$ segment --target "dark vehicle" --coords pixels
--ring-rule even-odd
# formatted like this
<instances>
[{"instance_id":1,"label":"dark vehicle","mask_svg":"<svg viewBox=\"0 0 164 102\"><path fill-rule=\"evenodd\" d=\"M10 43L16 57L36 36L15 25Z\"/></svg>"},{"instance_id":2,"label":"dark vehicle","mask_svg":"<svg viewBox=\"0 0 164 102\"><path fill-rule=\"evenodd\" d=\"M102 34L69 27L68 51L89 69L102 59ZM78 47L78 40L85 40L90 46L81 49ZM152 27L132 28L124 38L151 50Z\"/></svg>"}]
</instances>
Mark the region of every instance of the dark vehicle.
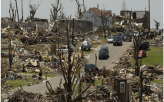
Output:
<instances>
[{"instance_id":1,"label":"dark vehicle","mask_svg":"<svg viewBox=\"0 0 164 102\"><path fill-rule=\"evenodd\" d=\"M123 33L122 33L120 33L115 36L120 36L123 41L124 35Z\"/></svg>"},{"instance_id":2,"label":"dark vehicle","mask_svg":"<svg viewBox=\"0 0 164 102\"><path fill-rule=\"evenodd\" d=\"M84 69L85 73L89 73L94 71L95 67L95 65L90 63L86 63Z\"/></svg>"},{"instance_id":3,"label":"dark vehicle","mask_svg":"<svg viewBox=\"0 0 164 102\"><path fill-rule=\"evenodd\" d=\"M149 47L149 42L147 41L141 41L141 43L139 49L140 50L147 50Z\"/></svg>"},{"instance_id":4,"label":"dark vehicle","mask_svg":"<svg viewBox=\"0 0 164 102\"><path fill-rule=\"evenodd\" d=\"M132 40L131 33L124 31L123 33L127 35L124 35L124 36L123 40L126 41L127 41L127 40L131 42ZM128 35L130 36L127 36Z\"/></svg>"},{"instance_id":5,"label":"dark vehicle","mask_svg":"<svg viewBox=\"0 0 164 102\"><path fill-rule=\"evenodd\" d=\"M115 36L113 40L113 46L117 45L121 45L122 47L122 38L119 36Z\"/></svg>"},{"instance_id":6,"label":"dark vehicle","mask_svg":"<svg viewBox=\"0 0 164 102\"><path fill-rule=\"evenodd\" d=\"M151 31L150 36L151 40L155 35L154 34L154 31Z\"/></svg>"},{"instance_id":7,"label":"dark vehicle","mask_svg":"<svg viewBox=\"0 0 164 102\"><path fill-rule=\"evenodd\" d=\"M109 56L109 51L108 47L104 46L106 47L102 47L99 52L99 59L104 58L108 58Z\"/></svg>"}]
</instances>

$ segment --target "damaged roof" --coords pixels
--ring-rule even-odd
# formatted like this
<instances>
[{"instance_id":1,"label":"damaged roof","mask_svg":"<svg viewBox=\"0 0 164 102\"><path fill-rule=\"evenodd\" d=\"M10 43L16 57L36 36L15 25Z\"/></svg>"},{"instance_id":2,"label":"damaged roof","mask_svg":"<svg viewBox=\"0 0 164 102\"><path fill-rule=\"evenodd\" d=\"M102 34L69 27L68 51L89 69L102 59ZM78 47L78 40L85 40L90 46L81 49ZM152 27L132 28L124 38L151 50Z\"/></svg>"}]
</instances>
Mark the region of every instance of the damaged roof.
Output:
<instances>
[{"instance_id":1,"label":"damaged roof","mask_svg":"<svg viewBox=\"0 0 164 102\"><path fill-rule=\"evenodd\" d=\"M111 14L111 10L98 10L100 9L94 7L90 9L97 14L99 16L101 16L101 11L103 12L103 16L110 16Z\"/></svg>"}]
</instances>

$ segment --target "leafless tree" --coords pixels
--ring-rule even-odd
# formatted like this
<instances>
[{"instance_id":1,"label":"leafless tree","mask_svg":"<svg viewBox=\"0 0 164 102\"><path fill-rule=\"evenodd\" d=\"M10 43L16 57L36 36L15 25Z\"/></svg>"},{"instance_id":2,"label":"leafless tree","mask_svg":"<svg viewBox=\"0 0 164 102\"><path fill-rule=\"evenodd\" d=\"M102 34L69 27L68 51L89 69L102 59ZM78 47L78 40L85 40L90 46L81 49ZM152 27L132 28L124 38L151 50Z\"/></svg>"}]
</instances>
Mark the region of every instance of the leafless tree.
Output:
<instances>
[{"instance_id":1,"label":"leafless tree","mask_svg":"<svg viewBox=\"0 0 164 102\"><path fill-rule=\"evenodd\" d=\"M79 19L81 19L83 13L86 12L87 6L85 6L84 1L85 0L83 0L83 4L81 4L80 5L79 0L75 0L77 5L77 9L76 14L75 16ZM82 5L83 7L83 12L82 9ZM72 1L74 0L70 0Z\"/></svg>"},{"instance_id":2,"label":"leafless tree","mask_svg":"<svg viewBox=\"0 0 164 102\"><path fill-rule=\"evenodd\" d=\"M124 0L122 4L122 10L126 10L127 6L126 4L126 0Z\"/></svg>"},{"instance_id":3,"label":"leafless tree","mask_svg":"<svg viewBox=\"0 0 164 102\"><path fill-rule=\"evenodd\" d=\"M157 30L158 28L159 25L160 27L160 22L158 22L155 20L154 20L156 27Z\"/></svg>"},{"instance_id":4,"label":"leafless tree","mask_svg":"<svg viewBox=\"0 0 164 102\"><path fill-rule=\"evenodd\" d=\"M41 4L42 0L41 1L41 2L40 1L36 7L36 4L31 4L31 0L30 1L29 5L30 13L30 18L32 21L35 15L36 11L40 5Z\"/></svg>"},{"instance_id":5,"label":"leafless tree","mask_svg":"<svg viewBox=\"0 0 164 102\"><path fill-rule=\"evenodd\" d=\"M108 12L110 11L102 10L101 11L101 18L103 27L103 31L105 35L105 36L104 36L106 40L106 34L105 32L108 22L109 22L109 18L112 16L108 15L105 15L107 11Z\"/></svg>"},{"instance_id":6,"label":"leafless tree","mask_svg":"<svg viewBox=\"0 0 164 102\"><path fill-rule=\"evenodd\" d=\"M64 84L63 84L65 91L66 92L62 92L60 95L65 94L63 95L67 97L62 97L63 102L64 101L71 102L76 102L80 100L85 99L90 96L88 95L93 93L92 92L88 94L85 93L90 86L93 82L93 81L92 79L88 86L84 89L83 90L81 89L82 85L80 71L81 66L82 66L88 61L84 58L82 58L78 55L77 57L75 53L72 57L72 61L71 59L70 42L69 43L68 28L67 23L65 24L65 28L67 32L66 39L67 39L68 53L68 62L62 63L61 58L63 55L63 53L57 53L59 54L60 62L60 69L62 72L64 80ZM79 92L75 97L75 92L78 87ZM55 96L51 95L50 96L53 101L54 101ZM61 88L61 81L59 85ZM49 90L49 93L53 91L51 90ZM60 100L61 102L61 98L59 98ZM48 87L48 82L47 85ZM95 92L98 90L94 91ZM61 96L57 96L59 97Z\"/></svg>"},{"instance_id":7,"label":"leafless tree","mask_svg":"<svg viewBox=\"0 0 164 102\"><path fill-rule=\"evenodd\" d=\"M133 34L133 30L131 28L131 35L130 36L134 39L133 40L134 50L133 56L134 54L135 66L135 76L139 76L139 72L140 68L138 63L139 61L138 55L139 51L139 49L141 42L142 41L144 36L146 35L145 31L146 27L147 26L144 26L144 30L142 32L144 32L143 36L142 34L141 36L141 31L138 26L137 28L136 26L136 30L138 31L136 34L138 33L140 35L136 36ZM126 33L123 33L124 35L128 36L130 35L124 34Z\"/></svg>"},{"instance_id":8,"label":"leafless tree","mask_svg":"<svg viewBox=\"0 0 164 102\"><path fill-rule=\"evenodd\" d=\"M64 17L64 14L62 10L61 12L60 9L61 11L62 5L60 1L61 0L56 0L55 6L53 3L51 3L52 7L52 9L50 9L51 14L53 23L53 25L52 29L56 28L57 30L58 26L57 21L61 20L60 19L60 17L61 16ZM59 12L60 11L60 15L59 17Z\"/></svg>"},{"instance_id":9,"label":"leafless tree","mask_svg":"<svg viewBox=\"0 0 164 102\"><path fill-rule=\"evenodd\" d=\"M122 3L122 10L127 10L127 5L126 0L124 0ZM123 12L123 15L126 15L126 12Z\"/></svg>"}]
</instances>

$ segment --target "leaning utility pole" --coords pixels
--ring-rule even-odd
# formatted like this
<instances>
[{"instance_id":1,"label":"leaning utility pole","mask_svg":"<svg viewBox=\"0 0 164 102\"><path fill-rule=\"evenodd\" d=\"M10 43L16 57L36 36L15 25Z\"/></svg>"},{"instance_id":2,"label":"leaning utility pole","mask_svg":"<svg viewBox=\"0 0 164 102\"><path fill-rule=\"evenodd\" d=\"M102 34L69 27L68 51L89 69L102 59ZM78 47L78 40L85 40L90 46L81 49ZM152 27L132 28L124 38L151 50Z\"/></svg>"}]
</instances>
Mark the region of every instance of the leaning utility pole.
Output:
<instances>
[{"instance_id":1,"label":"leaning utility pole","mask_svg":"<svg viewBox=\"0 0 164 102\"><path fill-rule=\"evenodd\" d=\"M150 31L150 0L148 0L149 4L148 3L149 7L149 33Z\"/></svg>"},{"instance_id":2,"label":"leaning utility pole","mask_svg":"<svg viewBox=\"0 0 164 102\"><path fill-rule=\"evenodd\" d=\"M72 27L72 43L73 45L74 35L74 19L73 17L73 21L72 24L73 22Z\"/></svg>"}]
</instances>

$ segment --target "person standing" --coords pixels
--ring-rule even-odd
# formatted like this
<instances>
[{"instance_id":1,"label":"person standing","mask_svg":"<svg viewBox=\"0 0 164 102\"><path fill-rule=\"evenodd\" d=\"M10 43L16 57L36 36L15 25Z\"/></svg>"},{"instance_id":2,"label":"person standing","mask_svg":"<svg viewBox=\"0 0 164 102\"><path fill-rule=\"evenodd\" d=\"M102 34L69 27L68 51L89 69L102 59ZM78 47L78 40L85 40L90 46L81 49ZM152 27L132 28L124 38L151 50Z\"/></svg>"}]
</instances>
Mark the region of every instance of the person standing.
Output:
<instances>
[{"instance_id":1,"label":"person standing","mask_svg":"<svg viewBox=\"0 0 164 102\"><path fill-rule=\"evenodd\" d=\"M40 68L39 76L39 80L41 80L42 74L42 70Z\"/></svg>"}]
</instances>

